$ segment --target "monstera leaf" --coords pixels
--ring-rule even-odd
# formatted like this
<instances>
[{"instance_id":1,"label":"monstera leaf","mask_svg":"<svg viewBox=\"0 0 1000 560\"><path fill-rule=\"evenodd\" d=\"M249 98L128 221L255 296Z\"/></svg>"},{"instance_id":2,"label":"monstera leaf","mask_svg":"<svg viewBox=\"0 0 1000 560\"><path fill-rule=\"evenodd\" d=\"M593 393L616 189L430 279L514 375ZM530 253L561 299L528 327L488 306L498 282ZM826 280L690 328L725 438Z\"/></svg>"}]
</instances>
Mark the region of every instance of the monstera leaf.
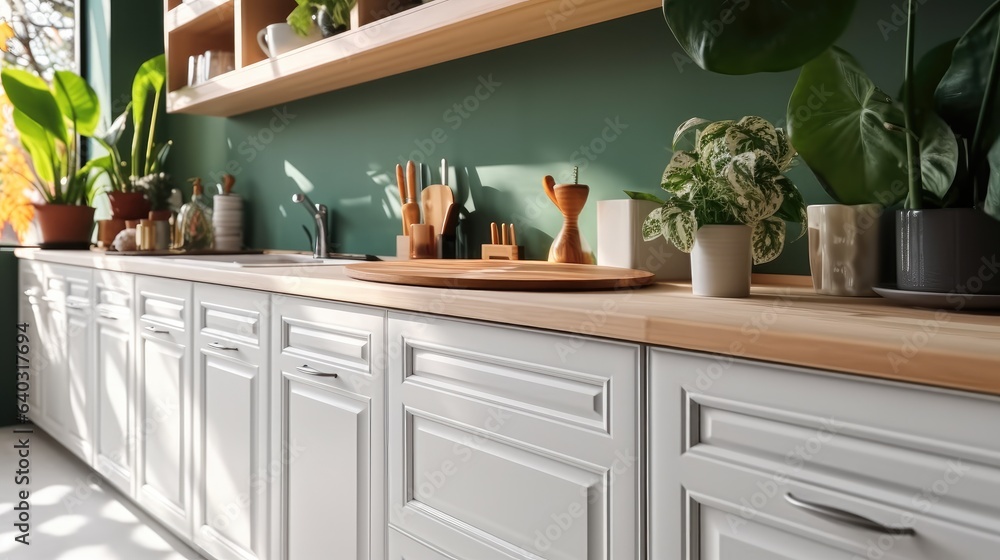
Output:
<instances>
[{"instance_id":1,"label":"monstera leaf","mask_svg":"<svg viewBox=\"0 0 1000 560\"><path fill-rule=\"evenodd\" d=\"M987 86L994 63L994 52L1000 27L1000 0L990 7L959 41L955 47L951 65L940 82L935 93L937 111L957 134L970 139L974 138L980 111L987 93ZM1000 135L1000 91L993 91L991 99L987 100L989 111L983 132L981 148L990 148Z\"/></svg>"},{"instance_id":2,"label":"monstera leaf","mask_svg":"<svg viewBox=\"0 0 1000 560\"><path fill-rule=\"evenodd\" d=\"M906 195L907 161L905 132L886 130L886 123L901 126L905 121L902 107L876 86L853 57L839 48L833 48L804 66L788 105L788 130L791 143L831 196L843 204L879 203L887 207L900 201ZM921 137L922 159L921 164L924 187L934 192L945 192L954 180L958 157L958 145L951 131L932 115L927 115L928 126Z\"/></svg>"},{"instance_id":3,"label":"monstera leaf","mask_svg":"<svg viewBox=\"0 0 1000 560\"><path fill-rule=\"evenodd\" d=\"M663 0L663 11L668 25L681 46L697 65L712 72L737 75L761 72L780 72L798 68L830 47L846 28L856 4L856 0Z\"/></svg>"}]
</instances>

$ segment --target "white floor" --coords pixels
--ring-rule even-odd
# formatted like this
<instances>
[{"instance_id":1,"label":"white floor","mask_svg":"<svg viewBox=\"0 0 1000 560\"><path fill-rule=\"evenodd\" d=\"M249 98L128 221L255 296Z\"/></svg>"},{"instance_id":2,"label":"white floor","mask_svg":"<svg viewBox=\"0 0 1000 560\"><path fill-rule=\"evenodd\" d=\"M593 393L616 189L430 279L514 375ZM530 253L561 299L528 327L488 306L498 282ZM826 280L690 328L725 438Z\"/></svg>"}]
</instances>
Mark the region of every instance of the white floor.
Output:
<instances>
[{"instance_id":1,"label":"white floor","mask_svg":"<svg viewBox=\"0 0 1000 560\"><path fill-rule=\"evenodd\" d=\"M79 460L38 428L30 435L30 486L16 486L15 479L18 461L16 445L18 435L13 432L14 427L0 427L0 560L203 560L200 556L150 519ZM14 540L18 533L13 526L16 516L14 510L19 491L26 488L30 491L30 545L26 546Z\"/></svg>"}]
</instances>

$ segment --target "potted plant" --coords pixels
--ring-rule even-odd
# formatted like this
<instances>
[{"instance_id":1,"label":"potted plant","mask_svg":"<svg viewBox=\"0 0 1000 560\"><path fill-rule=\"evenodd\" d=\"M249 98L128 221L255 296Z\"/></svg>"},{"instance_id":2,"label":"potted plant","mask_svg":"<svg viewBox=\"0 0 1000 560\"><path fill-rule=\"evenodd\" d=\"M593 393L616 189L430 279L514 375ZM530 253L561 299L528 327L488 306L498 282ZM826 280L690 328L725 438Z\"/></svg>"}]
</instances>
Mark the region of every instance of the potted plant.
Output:
<instances>
[{"instance_id":1,"label":"potted plant","mask_svg":"<svg viewBox=\"0 0 1000 560\"><path fill-rule=\"evenodd\" d=\"M643 236L647 241L663 235L680 250L691 253L692 288L696 295L718 297L748 297L750 287L751 265L773 261L784 248L787 221L799 223L804 233L805 209L801 195L795 186L783 173L791 167L795 154L783 131L762 118L750 116L737 121L712 122L702 119L692 119L682 124L675 133L673 143L674 154L664 173L661 187L673 196L663 202L652 195L629 193L633 197L659 201L662 205L651 213L642 225Z\"/></svg>"},{"instance_id":2,"label":"potted plant","mask_svg":"<svg viewBox=\"0 0 1000 560\"><path fill-rule=\"evenodd\" d=\"M764 2L745 5L719 37L692 18L699 13L722 8L717 1L664 0L664 10L670 27L696 63L715 72L738 73L791 69L805 63L788 107L789 139L829 193L841 203L877 203L889 207L906 198L907 209L897 215L897 277L900 288L922 291L950 291L964 288L969 281L983 293L1000 293L1000 275L990 283L978 278L982 260L996 252L1000 212L1000 150L997 140L1000 131L996 79L1000 2L992 4L961 40L950 41L928 52L919 65L914 64L916 1L910 2L906 52L906 76L900 104L878 88L849 53L830 46L849 19L856 3L832 0L772 3ZM852 213L836 212L835 227L871 236L852 219L871 224L870 210ZM821 261L821 276L838 266ZM768 33L750 34L765 21ZM833 24L816 24L826 18Z\"/></svg>"},{"instance_id":3,"label":"potted plant","mask_svg":"<svg viewBox=\"0 0 1000 560\"><path fill-rule=\"evenodd\" d=\"M313 25L317 25L324 37L329 37L349 29L351 21L351 12L358 0L296 0L298 6L287 16L287 23L295 30L297 34L304 37L309 35L310 29Z\"/></svg>"},{"instance_id":4,"label":"potted plant","mask_svg":"<svg viewBox=\"0 0 1000 560\"><path fill-rule=\"evenodd\" d=\"M157 177L161 173L171 146L170 142L156 142L156 133L166 74L165 56L161 54L143 63L137 71L132 83L132 101L104 134L94 138L107 150L108 154L95 160L95 165L109 177L108 195L113 218L127 220L146 219L151 209L152 200L146 186L159 184ZM124 159L118 145L124 134L130 114L133 126L133 133L128 160ZM146 127L147 116L149 120L148 131ZM149 99L152 92L152 105ZM166 190L169 197L169 185Z\"/></svg>"},{"instance_id":5,"label":"potted plant","mask_svg":"<svg viewBox=\"0 0 1000 560\"><path fill-rule=\"evenodd\" d=\"M896 102L877 88L849 53L833 48L804 66L789 105L789 127L793 141L805 161L836 190L849 191L850 175L867 177L877 195L889 201L905 197L907 207L896 214L896 272L898 288L911 291L1000 294L1000 274L982 275L983 262L990 263L1000 248L1000 100L997 89L1000 70L1000 2L993 3L960 40L948 42L930 51L918 66L914 61L916 5L911 1L906 42L903 103ZM806 92L822 83L831 93L830 99L806 118L801 118L808 103ZM860 118L848 125L852 115Z\"/></svg>"},{"instance_id":6,"label":"potted plant","mask_svg":"<svg viewBox=\"0 0 1000 560\"><path fill-rule=\"evenodd\" d=\"M35 74L15 68L4 68L0 73L3 87L14 109L14 125L20 135L21 142L31 158L32 184L45 202L34 206L43 244L51 245L78 244L89 245L93 223L94 209L91 205L96 174L92 173L93 164L79 165L79 138L93 136L99 122L100 110L97 95L81 76L67 71L54 71L51 85Z\"/></svg>"}]
</instances>

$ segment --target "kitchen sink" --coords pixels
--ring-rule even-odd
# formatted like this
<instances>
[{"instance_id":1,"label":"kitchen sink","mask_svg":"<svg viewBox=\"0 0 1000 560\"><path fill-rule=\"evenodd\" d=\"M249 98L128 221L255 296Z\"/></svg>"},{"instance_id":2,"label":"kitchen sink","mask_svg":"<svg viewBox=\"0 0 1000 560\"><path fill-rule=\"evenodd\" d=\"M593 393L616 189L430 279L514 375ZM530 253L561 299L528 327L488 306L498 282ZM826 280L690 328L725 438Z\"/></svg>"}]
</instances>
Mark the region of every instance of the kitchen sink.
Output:
<instances>
[{"instance_id":1,"label":"kitchen sink","mask_svg":"<svg viewBox=\"0 0 1000 560\"><path fill-rule=\"evenodd\" d=\"M158 257L180 264L195 264L205 266L223 267L230 268L267 267L311 266L328 266L343 265L365 261L364 255L359 255L357 259L337 258L317 259L310 255L296 254L266 253L262 254L201 255L183 255Z\"/></svg>"}]
</instances>

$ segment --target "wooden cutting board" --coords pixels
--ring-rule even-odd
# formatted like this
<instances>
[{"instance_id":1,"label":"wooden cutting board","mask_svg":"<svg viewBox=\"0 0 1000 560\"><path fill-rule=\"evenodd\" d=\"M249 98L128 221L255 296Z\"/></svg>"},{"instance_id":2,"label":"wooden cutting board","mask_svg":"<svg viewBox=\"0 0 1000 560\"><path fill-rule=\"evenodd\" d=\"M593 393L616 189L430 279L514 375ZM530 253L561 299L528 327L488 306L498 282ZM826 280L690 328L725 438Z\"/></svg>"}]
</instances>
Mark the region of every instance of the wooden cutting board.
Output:
<instances>
[{"instance_id":1,"label":"wooden cutting board","mask_svg":"<svg viewBox=\"0 0 1000 560\"><path fill-rule=\"evenodd\" d=\"M409 260L350 264L345 267L347 275L352 278L369 281L429 287L494 290L555 291L596 290L645 286L653 282L653 273L631 269L574 264L549 263L542 261L435 260Z\"/></svg>"}]
</instances>

